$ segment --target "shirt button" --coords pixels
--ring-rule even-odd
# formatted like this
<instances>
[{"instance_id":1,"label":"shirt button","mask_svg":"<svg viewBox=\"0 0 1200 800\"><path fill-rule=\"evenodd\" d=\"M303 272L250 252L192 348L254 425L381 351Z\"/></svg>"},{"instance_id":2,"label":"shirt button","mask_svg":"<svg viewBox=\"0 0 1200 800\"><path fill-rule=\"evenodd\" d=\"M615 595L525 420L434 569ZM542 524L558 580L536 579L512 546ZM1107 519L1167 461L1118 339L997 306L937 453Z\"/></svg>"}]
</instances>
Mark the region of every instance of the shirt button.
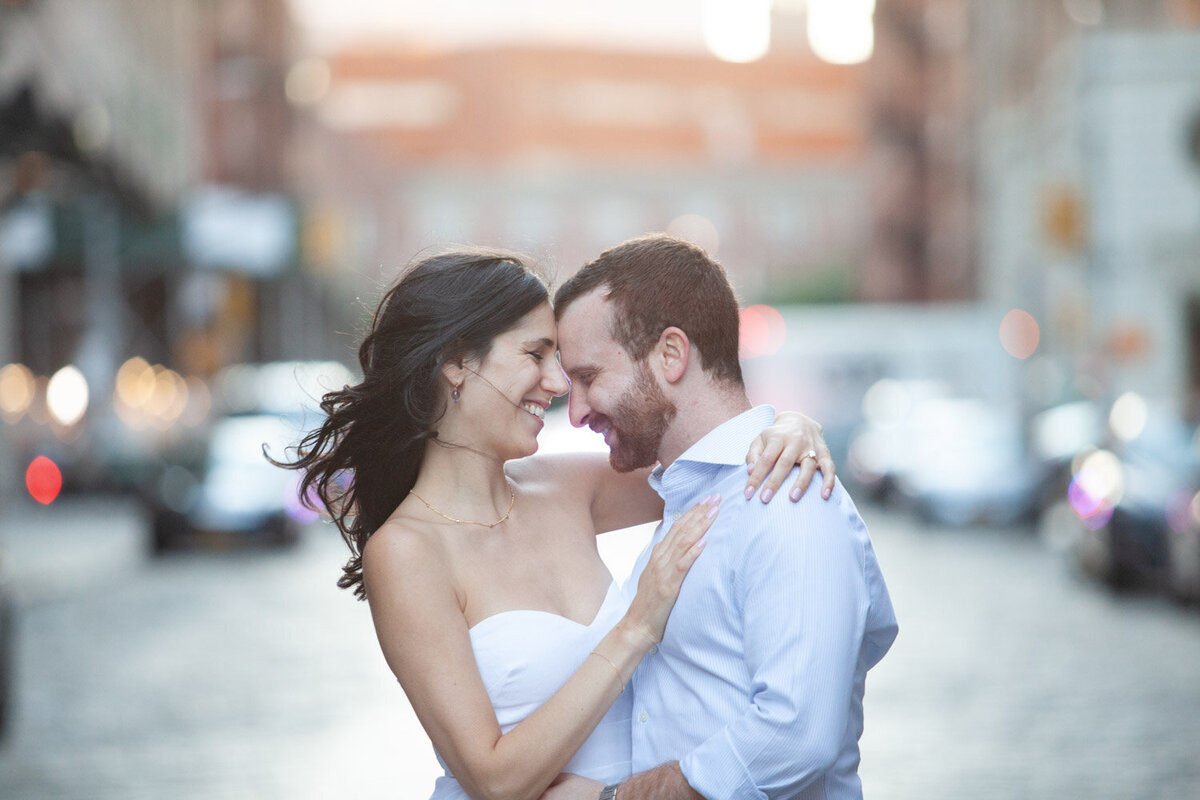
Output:
<instances>
[{"instance_id":1,"label":"shirt button","mask_svg":"<svg viewBox=\"0 0 1200 800\"><path fill-rule=\"evenodd\" d=\"M677 521L682 515L681 511L676 511L672 513L672 517L673 521Z\"/></svg>"},{"instance_id":2,"label":"shirt button","mask_svg":"<svg viewBox=\"0 0 1200 800\"><path fill-rule=\"evenodd\" d=\"M639 714L639 722L644 723L648 721L648 713L644 711Z\"/></svg>"},{"instance_id":3,"label":"shirt button","mask_svg":"<svg viewBox=\"0 0 1200 800\"><path fill-rule=\"evenodd\" d=\"M649 651L649 654L653 655L657 654L658 650L657 646L652 646Z\"/></svg>"}]
</instances>

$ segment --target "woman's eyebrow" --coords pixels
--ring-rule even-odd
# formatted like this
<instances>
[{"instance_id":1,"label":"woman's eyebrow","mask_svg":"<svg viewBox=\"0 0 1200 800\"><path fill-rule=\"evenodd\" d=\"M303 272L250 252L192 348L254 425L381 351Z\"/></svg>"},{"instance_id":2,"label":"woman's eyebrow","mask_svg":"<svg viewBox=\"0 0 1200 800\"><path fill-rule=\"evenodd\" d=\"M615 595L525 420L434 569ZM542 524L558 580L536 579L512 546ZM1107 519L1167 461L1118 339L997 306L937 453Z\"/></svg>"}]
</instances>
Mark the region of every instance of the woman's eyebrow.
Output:
<instances>
[{"instance_id":1,"label":"woman's eyebrow","mask_svg":"<svg viewBox=\"0 0 1200 800\"><path fill-rule=\"evenodd\" d=\"M539 347L539 346L552 349L556 348L555 342L551 339L547 337L543 337L526 341L523 346L530 348Z\"/></svg>"}]
</instances>

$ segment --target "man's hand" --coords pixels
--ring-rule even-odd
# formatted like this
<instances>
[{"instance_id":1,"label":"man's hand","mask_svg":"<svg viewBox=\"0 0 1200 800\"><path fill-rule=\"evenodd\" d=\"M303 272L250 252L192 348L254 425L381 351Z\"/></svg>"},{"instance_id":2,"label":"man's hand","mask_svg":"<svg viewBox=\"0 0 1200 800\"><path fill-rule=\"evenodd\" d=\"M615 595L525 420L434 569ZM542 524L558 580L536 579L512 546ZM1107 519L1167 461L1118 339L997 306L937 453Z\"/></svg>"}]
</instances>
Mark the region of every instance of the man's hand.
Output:
<instances>
[{"instance_id":1,"label":"man's hand","mask_svg":"<svg viewBox=\"0 0 1200 800\"><path fill-rule=\"evenodd\" d=\"M617 800L705 800L702 796L693 789L682 774L679 763L675 761L666 763L647 771L635 775L620 784L617 794Z\"/></svg>"},{"instance_id":2,"label":"man's hand","mask_svg":"<svg viewBox=\"0 0 1200 800\"><path fill-rule=\"evenodd\" d=\"M620 783L616 800L704 800L703 796L693 790L682 773L678 761L666 763L647 771L639 773ZM606 784L568 773L562 773L542 796L540 800L597 800Z\"/></svg>"},{"instance_id":3,"label":"man's hand","mask_svg":"<svg viewBox=\"0 0 1200 800\"><path fill-rule=\"evenodd\" d=\"M562 773L541 796L541 800L598 800L600 793L605 787L604 783L569 773Z\"/></svg>"}]
</instances>

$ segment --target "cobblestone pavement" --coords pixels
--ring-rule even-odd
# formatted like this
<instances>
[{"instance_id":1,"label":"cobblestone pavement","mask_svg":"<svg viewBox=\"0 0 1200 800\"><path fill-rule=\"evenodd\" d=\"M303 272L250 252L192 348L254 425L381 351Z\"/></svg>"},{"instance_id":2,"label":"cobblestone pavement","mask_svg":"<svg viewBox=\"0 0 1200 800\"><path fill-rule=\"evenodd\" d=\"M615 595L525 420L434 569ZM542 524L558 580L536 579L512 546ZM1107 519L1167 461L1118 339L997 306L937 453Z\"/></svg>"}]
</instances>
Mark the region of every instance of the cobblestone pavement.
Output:
<instances>
[{"instance_id":1,"label":"cobblestone pavement","mask_svg":"<svg viewBox=\"0 0 1200 800\"><path fill-rule=\"evenodd\" d=\"M153 561L140 556L140 519L123 506L56 512L70 529L6 512L0 519L0 538L18 574L19 614L16 708L7 742L0 749L0 798L427 798L436 769L429 746L378 652L366 607L332 585L343 557L340 540L327 529L313 530L294 550L192 554ZM889 800L953 798L1179 798L1200 796L1200 615L1150 597L1115 597L1073 578L1057 556L1026 531L924 530L902 517L865 509L901 622L901 638L869 679L862 773L867 796ZM92 563L53 571L47 559ZM88 535L112 546L80 545Z\"/></svg>"}]
</instances>

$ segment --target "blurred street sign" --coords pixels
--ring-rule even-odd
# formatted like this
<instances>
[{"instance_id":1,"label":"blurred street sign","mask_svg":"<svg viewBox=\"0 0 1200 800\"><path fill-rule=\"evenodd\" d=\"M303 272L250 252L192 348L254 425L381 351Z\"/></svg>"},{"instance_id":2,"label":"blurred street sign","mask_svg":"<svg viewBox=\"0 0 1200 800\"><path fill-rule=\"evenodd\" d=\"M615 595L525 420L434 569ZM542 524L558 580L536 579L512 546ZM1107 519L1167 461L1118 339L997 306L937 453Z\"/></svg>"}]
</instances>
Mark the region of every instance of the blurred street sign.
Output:
<instances>
[{"instance_id":1,"label":"blurred street sign","mask_svg":"<svg viewBox=\"0 0 1200 800\"><path fill-rule=\"evenodd\" d=\"M295 209L289 198L275 194L253 195L228 187L209 186L198 190L183 203L182 234L184 254L197 267L226 269L254 276L275 275L288 269L295 259L298 232Z\"/></svg>"},{"instance_id":2,"label":"blurred street sign","mask_svg":"<svg viewBox=\"0 0 1200 800\"><path fill-rule=\"evenodd\" d=\"M27 198L0 217L0 269L9 268L18 271L32 270L42 265L52 254L55 244L54 222L50 203Z\"/></svg>"}]
</instances>

